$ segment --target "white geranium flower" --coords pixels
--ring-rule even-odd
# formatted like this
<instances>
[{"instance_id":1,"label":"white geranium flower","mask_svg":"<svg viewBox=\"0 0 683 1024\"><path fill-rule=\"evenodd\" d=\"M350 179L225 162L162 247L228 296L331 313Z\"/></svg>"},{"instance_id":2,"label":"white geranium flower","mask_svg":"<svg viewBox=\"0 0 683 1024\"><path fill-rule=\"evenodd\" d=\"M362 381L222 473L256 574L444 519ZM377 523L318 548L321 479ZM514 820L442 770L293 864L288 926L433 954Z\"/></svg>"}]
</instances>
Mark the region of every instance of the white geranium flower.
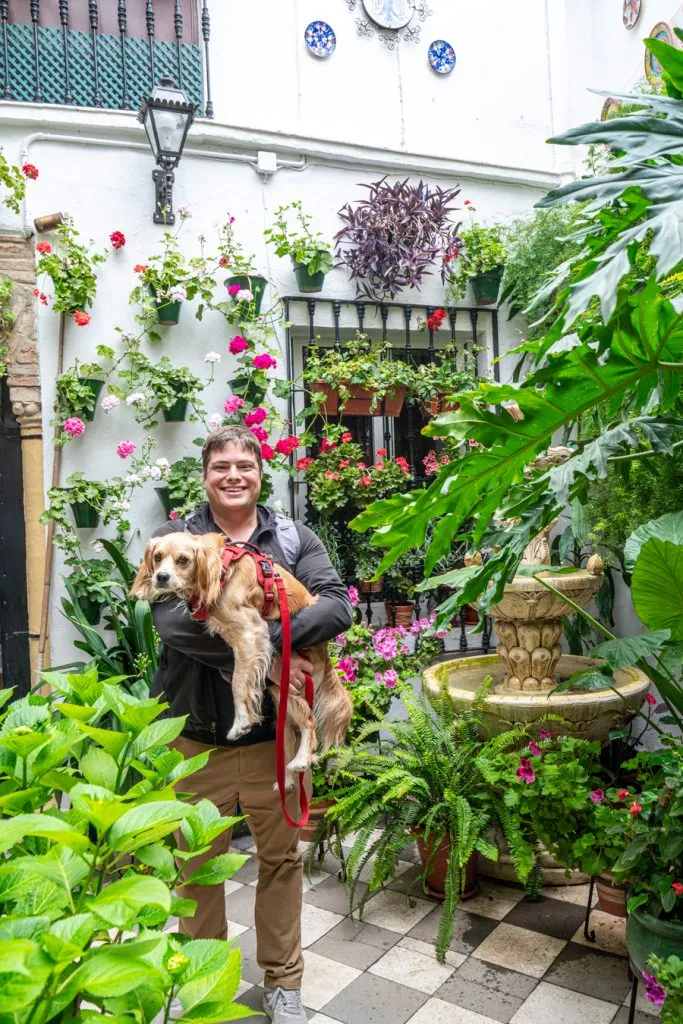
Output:
<instances>
[{"instance_id":1,"label":"white geranium flower","mask_svg":"<svg viewBox=\"0 0 683 1024\"><path fill-rule=\"evenodd\" d=\"M127 501L121 501L114 503L114 506L117 511L125 512L130 509L130 503Z\"/></svg>"},{"instance_id":2,"label":"white geranium flower","mask_svg":"<svg viewBox=\"0 0 683 1024\"><path fill-rule=\"evenodd\" d=\"M160 457L160 458L156 460L155 465L163 472L170 470L170 464L168 460L164 457Z\"/></svg>"},{"instance_id":3,"label":"white geranium flower","mask_svg":"<svg viewBox=\"0 0 683 1024\"><path fill-rule=\"evenodd\" d=\"M237 292L235 297L236 301L244 301L251 302L253 299L253 293L248 289L242 289Z\"/></svg>"},{"instance_id":4,"label":"white geranium flower","mask_svg":"<svg viewBox=\"0 0 683 1024\"><path fill-rule=\"evenodd\" d=\"M145 401L146 397L143 392L135 392L130 394L126 398L126 404L130 407Z\"/></svg>"},{"instance_id":5,"label":"white geranium flower","mask_svg":"<svg viewBox=\"0 0 683 1024\"><path fill-rule=\"evenodd\" d=\"M177 285L169 289L169 298L174 302L184 302L187 298L187 293L185 288L181 285Z\"/></svg>"},{"instance_id":6,"label":"white geranium flower","mask_svg":"<svg viewBox=\"0 0 683 1024\"><path fill-rule=\"evenodd\" d=\"M182 221L192 218L192 214L189 207L187 205L183 205L178 208L178 213Z\"/></svg>"},{"instance_id":7,"label":"white geranium flower","mask_svg":"<svg viewBox=\"0 0 683 1024\"><path fill-rule=\"evenodd\" d=\"M104 547L101 541L97 540L97 541L93 542L92 547L93 551L97 553L101 553L104 549Z\"/></svg>"},{"instance_id":8,"label":"white geranium flower","mask_svg":"<svg viewBox=\"0 0 683 1024\"><path fill-rule=\"evenodd\" d=\"M115 408L120 404L120 399L116 396L112 395L108 395L104 397L101 403L102 409L107 413Z\"/></svg>"},{"instance_id":9,"label":"white geranium flower","mask_svg":"<svg viewBox=\"0 0 683 1024\"><path fill-rule=\"evenodd\" d=\"M160 480L162 477L162 473L161 469L157 466L153 466L149 468L149 475L151 479L156 480Z\"/></svg>"},{"instance_id":10,"label":"white geranium flower","mask_svg":"<svg viewBox=\"0 0 683 1024\"><path fill-rule=\"evenodd\" d=\"M219 353L211 351L205 354L204 361L211 364L220 362L221 357Z\"/></svg>"},{"instance_id":11,"label":"white geranium flower","mask_svg":"<svg viewBox=\"0 0 683 1024\"><path fill-rule=\"evenodd\" d=\"M221 425L223 421L223 416L218 413L214 413L208 417L207 423L211 431L218 429Z\"/></svg>"},{"instance_id":12,"label":"white geranium flower","mask_svg":"<svg viewBox=\"0 0 683 1024\"><path fill-rule=\"evenodd\" d=\"M136 485L142 483L141 477L136 473L130 473L125 478L125 482L130 485Z\"/></svg>"},{"instance_id":13,"label":"white geranium flower","mask_svg":"<svg viewBox=\"0 0 683 1024\"><path fill-rule=\"evenodd\" d=\"M131 331L122 331L121 333L123 338L127 340L128 341L133 341L135 337L134 333Z\"/></svg>"},{"instance_id":14,"label":"white geranium flower","mask_svg":"<svg viewBox=\"0 0 683 1024\"><path fill-rule=\"evenodd\" d=\"M140 474L143 479L150 477L151 473L150 471L150 467L146 466L143 466L140 471Z\"/></svg>"}]
</instances>

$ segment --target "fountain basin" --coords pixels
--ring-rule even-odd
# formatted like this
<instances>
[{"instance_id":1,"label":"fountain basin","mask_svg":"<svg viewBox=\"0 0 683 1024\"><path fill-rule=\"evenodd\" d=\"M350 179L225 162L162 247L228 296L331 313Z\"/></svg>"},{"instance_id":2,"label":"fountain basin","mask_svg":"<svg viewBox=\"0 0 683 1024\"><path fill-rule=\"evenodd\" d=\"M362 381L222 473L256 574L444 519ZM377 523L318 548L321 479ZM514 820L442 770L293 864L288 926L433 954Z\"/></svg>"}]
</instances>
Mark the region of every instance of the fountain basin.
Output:
<instances>
[{"instance_id":1,"label":"fountain basin","mask_svg":"<svg viewBox=\"0 0 683 1024\"><path fill-rule=\"evenodd\" d=\"M484 718L495 735L515 727L530 725L549 714L562 716L567 724L555 723L552 727L555 732L569 734L586 739L607 741L610 730L622 727L632 711L638 710L643 701L650 682L644 673L635 667L614 671L616 691L609 689L589 692L575 691L554 695L544 692L523 692L511 690L505 686L506 668L496 654L449 660L432 666L423 672L423 685L426 693L436 696L448 695L457 710L465 710L472 705L476 691L488 675L492 677ZM555 672L559 682L579 671L602 664L599 659L565 654L560 656Z\"/></svg>"}]
</instances>

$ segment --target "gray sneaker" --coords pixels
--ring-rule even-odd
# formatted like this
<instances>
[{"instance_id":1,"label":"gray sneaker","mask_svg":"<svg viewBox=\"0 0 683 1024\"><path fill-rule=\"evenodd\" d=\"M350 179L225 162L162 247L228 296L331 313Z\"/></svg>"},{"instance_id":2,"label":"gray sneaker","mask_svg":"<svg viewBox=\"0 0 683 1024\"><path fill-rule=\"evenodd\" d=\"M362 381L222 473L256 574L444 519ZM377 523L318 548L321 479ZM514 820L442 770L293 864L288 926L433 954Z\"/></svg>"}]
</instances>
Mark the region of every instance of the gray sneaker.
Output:
<instances>
[{"instance_id":1,"label":"gray sneaker","mask_svg":"<svg viewBox=\"0 0 683 1024\"><path fill-rule=\"evenodd\" d=\"M308 1018L301 1002L301 989L288 990L280 987L266 989L264 994L263 1005L266 1014L274 1024L307 1024Z\"/></svg>"}]
</instances>

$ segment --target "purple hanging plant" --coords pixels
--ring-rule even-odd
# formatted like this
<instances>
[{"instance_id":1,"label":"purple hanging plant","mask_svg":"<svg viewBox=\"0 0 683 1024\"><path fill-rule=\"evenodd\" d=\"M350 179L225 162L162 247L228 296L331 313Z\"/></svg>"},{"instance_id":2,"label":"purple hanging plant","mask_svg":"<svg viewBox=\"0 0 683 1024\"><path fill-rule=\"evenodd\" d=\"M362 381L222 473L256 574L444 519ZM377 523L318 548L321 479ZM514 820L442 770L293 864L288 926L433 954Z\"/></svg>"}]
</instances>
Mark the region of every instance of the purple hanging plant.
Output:
<instances>
[{"instance_id":1,"label":"purple hanging plant","mask_svg":"<svg viewBox=\"0 0 683 1024\"><path fill-rule=\"evenodd\" d=\"M340 263L348 267L351 279L356 281L357 295L378 301L395 297L401 289L408 287L420 288L423 277L430 274L432 263L441 262L441 280L445 282L448 263L459 255L462 242L458 235L459 223L453 224L451 217L456 208L450 204L460 191L459 185L449 189L433 188L421 181L412 186L407 179L390 184L386 177L376 182L360 186L369 190L368 198L344 206L338 213L345 225L335 237L335 254Z\"/></svg>"}]
</instances>

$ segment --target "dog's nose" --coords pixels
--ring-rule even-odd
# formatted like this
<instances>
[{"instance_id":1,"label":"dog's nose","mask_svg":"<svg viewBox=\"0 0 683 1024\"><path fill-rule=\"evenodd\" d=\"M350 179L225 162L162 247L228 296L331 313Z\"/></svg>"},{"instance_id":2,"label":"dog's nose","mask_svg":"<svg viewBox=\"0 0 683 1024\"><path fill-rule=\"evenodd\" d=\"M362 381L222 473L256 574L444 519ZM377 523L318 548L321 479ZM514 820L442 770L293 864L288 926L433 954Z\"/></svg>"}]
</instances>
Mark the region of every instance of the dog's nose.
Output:
<instances>
[{"instance_id":1,"label":"dog's nose","mask_svg":"<svg viewBox=\"0 0 683 1024\"><path fill-rule=\"evenodd\" d=\"M170 580L170 575L166 572L158 572L156 575L156 583L161 586L164 586L168 584Z\"/></svg>"}]
</instances>

